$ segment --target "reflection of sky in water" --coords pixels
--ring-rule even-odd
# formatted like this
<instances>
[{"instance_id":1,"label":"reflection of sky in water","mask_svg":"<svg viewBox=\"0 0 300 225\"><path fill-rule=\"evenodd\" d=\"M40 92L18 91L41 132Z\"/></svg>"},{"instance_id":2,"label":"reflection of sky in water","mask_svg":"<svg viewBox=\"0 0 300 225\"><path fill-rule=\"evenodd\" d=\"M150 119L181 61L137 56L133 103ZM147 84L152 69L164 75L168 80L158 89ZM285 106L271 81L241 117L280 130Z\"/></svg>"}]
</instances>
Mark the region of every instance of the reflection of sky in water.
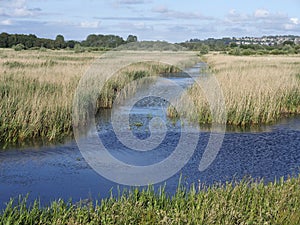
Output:
<instances>
[{"instance_id":1,"label":"reflection of sky in water","mask_svg":"<svg viewBox=\"0 0 300 225\"><path fill-rule=\"evenodd\" d=\"M218 181L222 182L242 179L246 175L255 178L264 178L266 182L271 181L282 176L298 175L300 166L300 131L294 129L289 125L300 123L299 119L290 119L291 123L287 122L269 127L268 132L244 133L226 133L222 147L215 161L203 173L197 170L210 133L205 132L201 133L197 149L187 165L177 174L166 181L166 191L171 193L175 191L181 174L184 182L188 184L200 182L208 184ZM94 198L103 197L108 197L111 189L116 194L118 185L101 177L89 167L82 157L75 143L73 142L61 146L51 147L44 147L37 150L31 149L0 152L0 208L4 207L3 202L14 196L30 193L29 201L39 196L42 204L54 199L62 198L68 200L71 196L74 201L90 197ZM130 150L120 147L120 143L116 142L109 131L103 134L103 138L114 156L129 163L146 165L160 160L168 156L173 150L172 146L176 145L176 141L179 137L177 132L169 132L168 141L163 143L159 150L149 151L148 155L141 152L133 154Z\"/></svg>"}]
</instances>

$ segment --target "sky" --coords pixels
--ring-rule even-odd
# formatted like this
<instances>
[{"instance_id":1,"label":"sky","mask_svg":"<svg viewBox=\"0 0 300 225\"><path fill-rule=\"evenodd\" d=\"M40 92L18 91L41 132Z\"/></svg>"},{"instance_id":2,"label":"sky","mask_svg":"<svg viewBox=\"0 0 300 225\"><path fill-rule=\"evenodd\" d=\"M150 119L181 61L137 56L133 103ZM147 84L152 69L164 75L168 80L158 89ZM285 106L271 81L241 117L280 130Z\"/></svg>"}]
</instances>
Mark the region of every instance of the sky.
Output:
<instances>
[{"instance_id":1,"label":"sky","mask_svg":"<svg viewBox=\"0 0 300 225\"><path fill-rule=\"evenodd\" d=\"M52 0L0 0L0 32L30 34L35 34L39 37L54 39L58 34L62 34L66 40L84 40L90 34L113 34L118 35L126 39L129 34L136 35L139 40L162 40L172 42L183 42L192 38L204 39L209 38L234 37L259 37L265 35L300 35L300 0L211 0L207 1L201 0L187 0L181 1L173 0Z\"/></svg>"}]
</instances>

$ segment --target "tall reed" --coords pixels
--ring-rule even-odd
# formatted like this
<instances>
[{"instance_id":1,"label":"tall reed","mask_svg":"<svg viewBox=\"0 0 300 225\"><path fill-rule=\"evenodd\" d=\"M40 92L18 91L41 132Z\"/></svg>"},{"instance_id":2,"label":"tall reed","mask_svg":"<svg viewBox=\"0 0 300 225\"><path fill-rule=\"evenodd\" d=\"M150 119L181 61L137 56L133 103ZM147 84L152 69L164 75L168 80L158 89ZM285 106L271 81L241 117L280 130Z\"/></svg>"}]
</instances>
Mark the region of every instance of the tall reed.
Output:
<instances>
[{"instance_id":1,"label":"tall reed","mask_svg":"<svg viewBox=\"0 0 300 225\"><path fill-rule=\"evenodd\" d=\"M101 53L83 53L77 54L70 51L21 51L17 52L5 49L0 49L0 145L5 145L13 143L23 143L34 140L41 139L47 142L52 142L61 141L67 137L72 137L73 133L72 124L72 106L74 94L80 79L91 66L95 59L100 57ZM113 79L108 81L106 85L106 95L102 93L99 98L98 107L111 107L113 99L118 91L122 89L126 83L144 76L156 75L160 73L176 71L176 66L183 66L193 63L190 59L196 55L190 52L122 52L122 57L130 57L135 58L137 62L143 62L147 57L160 63L136 63L122 70L120 74ZM108 64L113 66L119 63L116 58L106 58ZM172 65L163 65L165 61L172 62ZM114 54L118 57L118 51Z\"/></svg>"},{"instance_id":2,"label":"tall reed","mask_svg":"<svg viewBox=\"0 0 300 225\"><path fill-rule=\"evenodd\" d=\"M209 67L207 71L209 77L200 77L198 82L203 82L214 74L224 95L225 104L227 115L227 124L237 125L241 126L268 123L272 123L287 115L300 113L300 83L299 76L300 56L256 56L252 57L240 56L231 56L219 54L206 55L204 60L206 61ZM220 122L219 117L212 117L206 95L200 87L200 85L194 84L182 98L178 104L183 105L187 98L191 98L195 105L193 110L189 107L186 111L190 118L200 123L205 123ZM169 114L172 115L172 109Z\"/></svg>"}]
</instances>

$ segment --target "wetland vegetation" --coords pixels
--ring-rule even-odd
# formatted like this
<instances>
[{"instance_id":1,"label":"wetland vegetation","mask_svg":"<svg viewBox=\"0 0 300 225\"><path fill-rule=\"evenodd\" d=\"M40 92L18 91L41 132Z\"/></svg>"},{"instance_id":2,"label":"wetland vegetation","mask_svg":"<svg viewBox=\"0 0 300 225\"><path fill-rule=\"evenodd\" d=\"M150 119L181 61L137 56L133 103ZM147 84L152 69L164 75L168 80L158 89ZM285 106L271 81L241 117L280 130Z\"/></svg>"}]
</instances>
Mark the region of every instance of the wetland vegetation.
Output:
<instances>
[{"instance_id":1,"label":"wetland vegetation","mask_svg":"<svg viewBox=\"0 0 300 225\"><path fill-rule=\"evenodd\" d=\"M0 95L1 99L0 114L0 143L21 143L27 140L40 139L47 141L61 141L65 138L72 137L72 104L74 93L80 79L92 63L99 55L99 53L91 52L77 54L70 51L24 51L18 52L2 49L0 53L0 64L2 64L0 71ZM224 96L227 115L227 124L242 126L256 125L272 123L283 117L300 113L300 88L299 69L300 59L299 55L283 56L232 56L221 54L209 54L201 57L208 65L206 73L215 75L219 83ZM163 73L179 72L179 68L172 65L158 64L154 62L136 63L119 72L120 74L107 82L102 93L99 93L97 108L110 108L117 94L125 85L134 80ZM203 124L218 122L218 118L213 118L205 95L199 85L195 84L188 91L179 102L180 107L185 107L186 98L191 99L196 107L185 109L186 115L193 121ZM164 62L164 57L174 58L174 63L182 68L190 65L195 62L188 62L194 53L184 52L168 52L162 53L154 52L160 60ZM170 117L177 116L177 112L171 109L167 111Z\"/></svg>"},{"instance_id":2,"label":"wetland vegetation","mask_svg":"<svg viewBox=\"0 0 300 225\"><path fill-rule=\"evenodd\" d=\"M175 195L171 196L164 192L164 187L155 192L153 188L149 187L145 189L131 189L120 194L118 198L111 197L95 203L87 201L75 204L61 200L53 202L48 207L40 207L38 200L30 205L26 204L26 198L11 200L0 214L0 223L3 224L75 224L229 224L300 224L300 177L296 178L290 178L285 181L281 179L274 182L266 184L262 181L245 180L238 183L233 182L222 185L216 185L208 187L202 185L196 186L192 186L188 189L182 186L179 187Z\"/></svg>"},{"instance_id":3,"label":"wetland vegetation","mask_svg":"<svg viewBox=\"0 0 300 225\"><path fill-rule=\"evenodd\" d=\"M0 143L8 144L17 143L23 143L28 140L41 139L47 142L54 142L61 141L65 138L69 138L73 136L72 125L72 106L74 94L80 79L89 68L94 60L101 55L98 53L93 52L77 54L71 51L51 51L53 50L41 51L37 50L16 52L9 49L1 49L0 56L0 96L1 100L0 111ZM110 108L117 92L123 88L130 81L144 77L149 76L179 71L176 65L182 67L193 64L189 59L196 54L189 52L182 53L176 52L151 52L152 58L156 58L162 62L171 59L175 66L162 64L157 62L136 63L119 71L120 74L107 82L102 93L99 93L98 107ZM128 56L139 54L140 61L143 61L144 52L138 53L128 53ZM112 66L114 62L114 59L109 59Z\"/></svg>"},{"instance_id":4,"label":"wetland vegetation","mask_svg":"<svg viewBox=\"0 0 300 225\"><path fill-rule=\"evenodd\" d=\"M86 202L75 204L61 200L53 202L48 206L41 206L38 201L30 205L25 199L11 200L0 214L0 224L7 224L150 224L266 224L300 224L300 218L300 181L299 177L283 179L269 183L245 180L238 183L229 182L224 184L209 186L197 185L186 189L180 185L175 195L170 195L162 189L155 191L151 186L147 189L132 189L123 193L117 198L103 199L96 203ZM9 49L0 49L0 143L8 144L25 142L29 140L42 139L48 142L55 142L72 137L72 104L75 91L80 80L90 66L102 53L92 51L77 53L65 50L49 50L43 49L27 51L16 51ZM206 73L215 75L223 92L227 114L226 124L241 126L249 126L275 122L280 118L300 113L300 55L270 56L233 56L216 53L201 56L208 66ZM103 92L99 93L97 107L102 108L110 108L117 94L127 83L140 78L166 73L178 72L180 68L194 64L195 52L174 52L147 52L162 62L171 58L174 66L150 62L133 64L123 70L107 83ZM212 118L205 95L199 86L193 85L181 98L178 104L184 107L185 98L190 98L197 107L185 109L185 116L200 124L218 122L218 118ZM170 109L168 114L173 117L176 113ZM133 54L140 54L142 59L143 52ZM136 126L142 126L136 122Z\"/></svg>"},{"instance_id":5,"label":"wetland vegetation","mask_svg":"<svg viewBox=\"0 0 300 225\"><path fill-rule=\"evenodd\" d=\"M208 54L201 58L208 64L207 74L214 75L218 81L224 97L227 114L227 119L226 123L230 125L247 126L273 123L280 118L300 113L300 87L299 72L300 58L298 55L284 56L233 56L221 54ZM186 97L190 99L194 102L195 106L191 112L191 107L185 110L187 115L193 120L201 124L212 123L220 123L220 116L212 117L207 99L200 85L195 83L182 98L179 102L179 107L185 108ZM198 81L201 85L207 78L200 77ZM172 110L169 111L170 116L174 116Z\"/></svg>"}]
</instances>

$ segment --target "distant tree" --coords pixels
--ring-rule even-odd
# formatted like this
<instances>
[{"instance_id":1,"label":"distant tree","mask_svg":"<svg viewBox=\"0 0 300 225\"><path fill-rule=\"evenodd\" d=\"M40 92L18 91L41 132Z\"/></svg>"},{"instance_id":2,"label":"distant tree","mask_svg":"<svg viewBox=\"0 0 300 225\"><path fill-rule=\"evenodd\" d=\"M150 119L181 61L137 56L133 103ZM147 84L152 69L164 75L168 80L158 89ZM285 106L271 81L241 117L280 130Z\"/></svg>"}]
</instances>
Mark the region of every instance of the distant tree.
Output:
<instances>
[{"instance_id":1,"label":"distant tree","mask_svg":"<svg viewBox=\"0 0 300 225\"><path fill-rule=\"evenodd\" d=\"M73 48L75 47L75 45L77 42L73 40L70 40L66 42L66 47Z\"/></svg>"},{"instance_id":2,"label":"distant tree","mask_svg":"<svg viewBox=\"0 0 300 225\"><path fill-rule=\"evenodd\" d=\"M99 36L95 34L92 34L88 35L88 36L85 41L82 42L82 45L88 47L92 47L97 46L99 42L98 43L99 39Z\"/></svg>"},{"instance_id":3,"label":"distant tree","mask_svg":"<svg viewBox=\"0 0 300 225\"><path fill-rule=\"evenodd\" d=\"M65 40L64 41L64 36L62 35L57 35L55 40L54 43L54 47L59 49L64 48L66 47Z\"/></svg>"},{"instance_id":4,"label":"distant tree","mask_svg":"<svg viewBox=\"0 0 300 225\"><path fill-rule=\"evenodd\" d=\"M4 32L0 34L0 48L7 48L8 46L8 40L9 34Z\"/></svg>"},{"instance_id":5,"label":"distant tree","mask_svg":"<svg viewBox=\"0 0 300 225\"><path fill-rule=\"evenodd\" d=\"M27 35L29 36L24 36L24 41L23 43L27 49L34 47L36 47L35 44L35 43L37 39L36 35L32 34Z\"/></svg>"},{"instance_id":6,"label":"distant tree","mask_svg":"<svg viewBox=\"0 0 300 225\"><path fill-rule=\"evenodd\" d=\"M137 42L138 40L137 36L131 35L130 34L127 38L126 42L128 43L133 42Z\"/></svg>"},{"instance_id":7,"label":"distant tree","mask_svg":"<svg viewBox=\"0 0 300 225\"><path fill-rule=\"evenodd\" d=\"M7 43L9 48L11 48L13 46L19 44L17 42L17 38L15 34L11 35L9 35L8 38Z\"/></svg>"},{"instance_id":8,"label":"distant tree","mask_svg":"<svg viewBox=\"0 0 300 225\"><path fill-rule=\"evenodd\" d=\"M39 39L40 45L40 47L44 47L48 49L54 49L55 45L55 41L50 39L41 38Z\"/></svg>"},{"instance_id":9,"label":"distant tree","mask_svg":"<svg viewBox=\"0 0 300 225\"><path fill-rule=\"evenodd\" d=\"M292 46L295 45L294 41L290 40L285 41L283 42L283 46L288 45Z\"/></svg>"},{"instance_id":10,"label":"distant tree","mask_svg":"<svg viewBox=\"0 0 300 225\"><path fill-rule=\"evenodd\" d=\"M114 35L104 35L98 34L100 35L92 34L86 38L86 40L81 42L82 46L89 47L95 47L110 48L114 48L119 46L125 43L125 42L122 37L121 37Z\"/></svg>"},{"instance_id":11,"label":"distant tree","mask_svg":"<svg viewBox=\"0 0 300 225\"><path fill-rule=\"evenodd\" d=\"M105 38L107 46L105 47L113 48L117 47L125 43L125 41L121 37L113 35L107 35Z\"/></svg>"},{"instance_id":12,"label":"distant tree","mask_svg":"<svg viewBox=\"0 0 300 225\"><path fill-rule=\"evenodd\" d=\"M232 48L238 47L237 43L233 42L231 42L229 46Z\"/></svg>"}]
</instances>

